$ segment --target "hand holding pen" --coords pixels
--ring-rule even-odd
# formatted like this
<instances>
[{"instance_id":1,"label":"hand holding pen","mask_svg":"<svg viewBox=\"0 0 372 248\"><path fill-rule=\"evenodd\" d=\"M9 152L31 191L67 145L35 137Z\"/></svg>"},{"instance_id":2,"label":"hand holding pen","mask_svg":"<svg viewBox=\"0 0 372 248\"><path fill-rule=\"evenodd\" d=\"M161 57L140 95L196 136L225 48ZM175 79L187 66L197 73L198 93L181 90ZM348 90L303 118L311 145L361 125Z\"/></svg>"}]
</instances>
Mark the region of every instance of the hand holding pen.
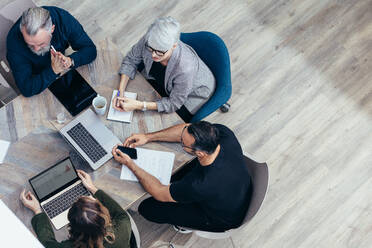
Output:
<instances>
[{"instance_id":1,"label":"hand holding pen","mask_svg":"<svg viewBox=\"0 0 372 248\"><path fill-rule=\"evenodd\" d=\"M61 52L57 51L56 50L52 44L51 47L51 55L58 58L59 61L61 61L64 69L65 70L71 67L72 63L72 61L70 57L68 57L64 56Z\"/></svg>"},{"instance_id":2,"label":"hand holding pen","mask_svg":"<svg viewBox=\"0 0 372 248\"><path fill-rule=\"evenodd\" d=\"M120 106L120 102L119 98L120 94L120 90L118 90L116 96L114 97L112 105L115 110L117 110L121 111Z\"/></svg>"}]
</instances>

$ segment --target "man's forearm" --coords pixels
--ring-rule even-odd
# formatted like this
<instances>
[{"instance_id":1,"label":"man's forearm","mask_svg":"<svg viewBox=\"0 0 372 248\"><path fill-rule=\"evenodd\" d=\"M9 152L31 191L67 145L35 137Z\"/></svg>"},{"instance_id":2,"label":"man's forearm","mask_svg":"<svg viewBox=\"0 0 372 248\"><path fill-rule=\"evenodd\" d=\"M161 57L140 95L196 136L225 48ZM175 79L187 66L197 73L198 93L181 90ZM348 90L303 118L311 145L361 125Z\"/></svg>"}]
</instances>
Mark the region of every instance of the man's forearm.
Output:
<instances>
[{"instance_id":1,"label":"man's forearm","mask_svg":"<svg viewBox=\"0 0 372 248\"><path fill-rule=\"evenodd\" d=\"M131 162L133 163L127 167L135 174L135 175L145 190L147 192L153 196L156 199L160 201L167 201L170 200L165 198L167 197L164 197L164 190L166 190L167 186L162 185L158 179L141 168L133 162Z\"/></svg>"},{"instance_id":2,"label":"man's forearm","mask_svg":"<svg viewBox=\"0 0 372 248\"><path fill-rule=\"evenodd\" d=\"M181 133L185 125L189 125L186 123L182 124L180 124L155 132L151 133L147 133L146 135L149 139L149 142L157 141L174 142L180 142L181 140Z\"/></svg>"}]
</instances>

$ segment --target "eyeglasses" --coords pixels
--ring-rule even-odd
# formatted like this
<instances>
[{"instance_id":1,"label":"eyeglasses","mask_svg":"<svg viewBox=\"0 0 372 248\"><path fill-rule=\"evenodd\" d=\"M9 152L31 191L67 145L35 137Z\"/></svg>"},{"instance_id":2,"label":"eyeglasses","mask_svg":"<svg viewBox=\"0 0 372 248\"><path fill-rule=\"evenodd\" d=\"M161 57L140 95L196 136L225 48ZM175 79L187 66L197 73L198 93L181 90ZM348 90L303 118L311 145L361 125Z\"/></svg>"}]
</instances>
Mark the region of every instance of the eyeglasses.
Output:
<instances>
[{"instance_id":1,"label":"eyeglasses","mask_svg":"<svg viewBox=\"0 0 372 248\"><path fill-rule=\"evenodd\" d=\"M156 55L160 56L164 56L164 54L168 51L162 51L156 50L151 47L147 44L145 44L145 46L151 53L155 52Z\"/></svg>"},{"instance_id":2,"label":"eyeglasses","mask_svg":"<svg viewBox=\"0 0 372 248\"><path fill-rule=\"evenodd\" d=\"M181 137L181 146L184 148L188 148L194 150L194 148L189 146L184 145L182 137L184 132L184 130L189 126L184 126L183 130L182 128Z\"/></svg>"}]
</instances>

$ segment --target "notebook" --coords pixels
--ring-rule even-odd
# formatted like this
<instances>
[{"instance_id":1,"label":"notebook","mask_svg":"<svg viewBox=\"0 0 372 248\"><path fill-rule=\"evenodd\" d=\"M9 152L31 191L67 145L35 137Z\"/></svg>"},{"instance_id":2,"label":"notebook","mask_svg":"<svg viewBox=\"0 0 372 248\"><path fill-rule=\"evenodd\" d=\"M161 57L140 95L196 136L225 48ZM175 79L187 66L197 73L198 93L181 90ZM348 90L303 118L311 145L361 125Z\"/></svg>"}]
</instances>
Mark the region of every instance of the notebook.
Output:
<instances>
[{"instance_id":1,"label":"notebook","mask_svg":"<svg viewBox=\"0 0 372 248\"><path fill-rule=\"evenodd\" d=\"M112 102L114 98L117 94L118 90L114 90L112 96L110 103L109 111L107 117L108 120L131 123L130 122L132 121L133 111L127 112L123 112L115 110L112 105ZM135 99L137 98L137 93L127 92L126 93L125 91L124 96L128 98Z\"/></svg>"},{"instance_id":2,"label":"notebook","mask_svg":"<svg viewBox=\"0 0 372 248\"><path fill-rule=\"evenodd\" d=\"M136 164L147 172L154 176L164 185L169 185L173 166L174 162L175 154L170 152L159 151L141 148L137 148L137 159L133 160ZM120 179L124 180L138 181L135 175L123 164Z\"/></svg>"}]
</instances>

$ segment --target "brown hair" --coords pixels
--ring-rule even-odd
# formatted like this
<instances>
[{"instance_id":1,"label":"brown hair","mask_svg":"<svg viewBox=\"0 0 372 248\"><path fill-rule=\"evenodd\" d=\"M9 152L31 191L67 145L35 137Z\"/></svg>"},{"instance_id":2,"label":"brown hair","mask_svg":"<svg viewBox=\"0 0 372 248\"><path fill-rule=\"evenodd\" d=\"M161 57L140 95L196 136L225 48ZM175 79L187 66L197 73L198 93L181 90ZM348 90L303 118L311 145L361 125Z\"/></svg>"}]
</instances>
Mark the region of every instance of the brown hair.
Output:
<instances>
[{"instance_id":1,"label":"brown hair","mask_svg":"<svg viewBox=\"0 0 372 248\"><path fill-rule=\"evenodd\" d=\"M112 227L111 218L108 209L102 205L99 201L90 197L83 196L74 203L69 211L68 215L68 219L70 222L70 226L69 230L70 236L70 240L74 243L74 247L85 248L104 248L103 243L104 239L105 241L111 244L115 241L115 236Z\"/></svg>"}]
</instances>

